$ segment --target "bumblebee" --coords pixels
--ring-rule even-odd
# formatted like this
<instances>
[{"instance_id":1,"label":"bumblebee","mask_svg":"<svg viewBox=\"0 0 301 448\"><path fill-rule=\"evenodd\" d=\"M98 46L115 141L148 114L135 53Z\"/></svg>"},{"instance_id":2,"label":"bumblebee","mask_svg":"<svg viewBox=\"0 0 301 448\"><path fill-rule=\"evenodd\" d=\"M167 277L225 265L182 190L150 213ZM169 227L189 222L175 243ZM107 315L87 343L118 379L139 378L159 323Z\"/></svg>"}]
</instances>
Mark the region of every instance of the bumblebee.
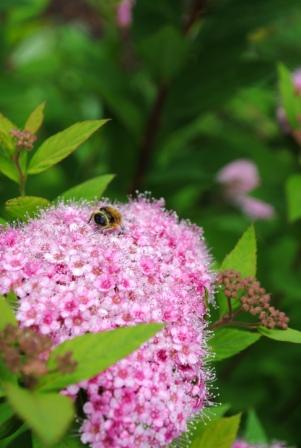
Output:
<instances>
[{"instance_id":1,"label":"bumblebee","mask_svg":"<svg viewBox=\"0 0 301 448\"><path fill-rule=\"evenodd\" d=\"M116 209L110 206L104 206L93 212L88 222L89 222L93 219L96 225L102 228L103 229L114 229L119 228L122 222L122 216L120 212Z\"/></svg>"}]
</instances>

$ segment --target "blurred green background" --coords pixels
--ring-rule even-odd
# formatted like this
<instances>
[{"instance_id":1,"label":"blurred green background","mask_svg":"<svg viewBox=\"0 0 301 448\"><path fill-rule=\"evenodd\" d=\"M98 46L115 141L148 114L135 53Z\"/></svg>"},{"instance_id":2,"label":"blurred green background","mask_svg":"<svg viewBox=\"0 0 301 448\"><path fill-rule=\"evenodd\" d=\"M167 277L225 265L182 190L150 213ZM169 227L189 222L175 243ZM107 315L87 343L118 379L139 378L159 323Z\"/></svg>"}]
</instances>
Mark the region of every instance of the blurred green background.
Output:
<instances>
[{"instance_id":1,"label":"blurred green background","mask_svg":"<svg viewBox=\"0 0 301 448\"><path fill-rule=\"evenodd\" d=\"M301 257L300 222L290 224L287 219L285 183L289 176L300 171L300 148L294 140L282 133L275 116L279 97L277 87L277 64L283 61L292 71L301 64L301 0L210 0L136 0L132 23L125 27L118 25L116 17L117 0L0 0L0 110L21 128L28 114L42 101L47 101L45 125L38 136L42 139L80 120L102 118L112 118L110 122L68 159L50 170L30 178L27 194L37 194L51 199L74 185L103 173L115 173L116 177L106 193L112 198L124 200L136 190L151 191L153 196L165 198L168 207L204 227L207 240L214 257L220 261L250 223L250 219L224 201L215 179L217 171L225 164L239 158L247 158L257 165L262 181L261 186L251 194L273 205L277 216L269 221L258 221L256 225L259 255L259 278L266 289L272 293L275 304L290 316L292 328L301 328L300 292ZM214 385L217 401L230 403L233 411L255 408L270 438L286 440L296 446L301 446L301 384L300 377L301 355L299 345L262 340L242 354L217 366L217 379ZM18 186L1 175L0 190L2 204L7 199L18 195Z\"/></svg>"}]
</instances>

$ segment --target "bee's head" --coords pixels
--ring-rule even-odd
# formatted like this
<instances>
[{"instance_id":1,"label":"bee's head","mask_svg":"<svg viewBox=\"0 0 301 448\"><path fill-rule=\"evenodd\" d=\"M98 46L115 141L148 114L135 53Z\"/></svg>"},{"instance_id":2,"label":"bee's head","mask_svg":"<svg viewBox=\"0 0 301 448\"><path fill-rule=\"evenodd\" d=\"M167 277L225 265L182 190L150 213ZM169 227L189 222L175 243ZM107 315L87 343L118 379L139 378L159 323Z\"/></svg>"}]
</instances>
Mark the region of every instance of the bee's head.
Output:
<instances>
[{"instance_id":1,"label":"bee's head","mask_svg":"<svg viewBox=\"0 0 301 448\"><path fill-rule=\"evenodd\" d=\"M94 221L98 226L105 227L109 225L109 219L107 215L102 211L98 211L100 212L95 212L93 216Z\"/></svg>"}]
</instances>

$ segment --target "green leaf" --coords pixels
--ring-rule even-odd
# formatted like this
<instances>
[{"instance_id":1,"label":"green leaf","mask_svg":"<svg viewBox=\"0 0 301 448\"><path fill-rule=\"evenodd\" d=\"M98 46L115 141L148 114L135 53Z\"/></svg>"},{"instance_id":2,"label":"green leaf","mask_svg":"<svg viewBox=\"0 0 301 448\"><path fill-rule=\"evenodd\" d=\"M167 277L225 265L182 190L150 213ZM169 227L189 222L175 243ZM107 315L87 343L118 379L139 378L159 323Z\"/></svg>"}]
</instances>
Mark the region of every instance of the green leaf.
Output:
<instances>
[{"instance_id":1,"label":"green leaf","mask_svg":"<svg viewBox=\"0 0 301 448\"><path fill-rule=\"evenodd\" d=\"M259 327L258 332L262 335L274 340L300 344L301 342L301 331L290 328L286 329L287 330L277 329L269 329L265 327Z\"/></svg>"},{"instance_id":2,"label":"green leaf","mask_svg":"<svg viewBox=\"0 0 301 448\"><path fill-rule=\"evenodd\" d=\"M282 103L284 107L289 124L295 129L299 128L298 117L301 111L301 102L300 98L296 94L291 72L283 64L279 64L278 68L279 80L279 88L281 96Z\"/></svg>"},{"instance_id":3,"label":"green leaf","mask_svg":"<svg viewBox=\"0 0 301 448\"><path fill-rule=\"evenodd\" d=\"M79 436L79 432L77 430L77 433L69 433L63 437L63 439L58 442L55 446L55 448L87 448L87 445L83 445L80 440ZM35 436L32 437L33 444L33 448L45 448L45 445Z\"/></svg>"},{"instance_id":4,"label":"green leaf","mask_svg":"<svg viewBox=\"0 0 301 448\"><path fill-rule=\"evenodd\" d=\"M266 444L268 441L263 428L256 414L253 410L252 410L248 412L246 424L246 428L244 434L244 440L245 440L251 444Z\"/></svg>"},{"instance_id":5,"label":"green leaf","mask_svg":"<svg viewBox=\"0 0 301 448\"><path fill-rule=\"evenodd\" d=\"M115 330L98 333L93 333L82 335L66 341L59 345L51 352L48 363L49 370L56 369L56 357L61 356L68 352L72 352L72 357L78 364L74 372L63 374L58 372L50 373L41 379L40 389L49 390L61 389L67 386L92 377L104 370L140 347L140 345L152 337L164 327L160 324L142 324L136 326L119 328Z\"/></svg>"},{"instance_id":6,"label":"green leaf","mask_svg":"<svg viewBox=\"0 0 301 448\"><path fill-rule=\"evenodd\" d=\"M222 263L220 270L233 269L241 273L242 277L252 276L256 276L256 239L254 227L252 224L246 231L242 236L232 251L227 255Z\"/></svg>"},{"instance_id":7,"label":"green leaf","mask_svg":"<svg viewBox=\"0 0 301 448\"><path fill-rule=\"evenodd\" d=\"M41 394L37 392L31 392L16 385L6 383L4 387L8 401L18 416L23 419L26 424L32 429L45 444L54 444L63 436L71 422L74 415L73 404L71 400L65 396L54 393L45 394Z\"/></svg>"},{"instance_id":8,"label":"green leaf","mask_svg":"<svg viewBox=\"0 0 301 448\"><path fill-rule=\"evenodd\" d=\"M207 425L205 430L199 435L194 438L191 443L190 448L231 448L236 438L239 426L240 420L240 414L230 417L225 417L211 423Z\"/></svg>"},{"instance_id":9,"label":"green leaf","mask_svg":"<svg viewBox=\"0 0 301 448\"><path fill-rule=\"evenodd\" d=\"M0 219L0 225L6 225L7 223L6 219L5 221L1 216Z\"/></svg>"},{"instance_id":10,"label":"green leaf","mask_svg":"<svg viewBox=\"0 0 301 448\"><path fill-rule=\"evenodd\" d=\"M22 423L19 418L15 415L13 410L10 405L6 402L0 405L0 438L1 440L0 445L2 448L3 439L5 439L13 435L18 429L21 425Z\"/></svg>"},{"instance_id":11,"label":"green leaf","mask_svg":"<svg viewBox=\"0 0 301 448\"><path fill-rule=\"evenodd\" d=\"M5 381L5 382L9 382L16 383L17 381L17 375L10 371L0 356L0 381L1 383ZM1 394L4 394L4 391L1 390Z\"/></svg>"},{"instance_id":12,"label":"green leaf","mask_svg":"<svg viewBox=\"0 0 301 448\"><path fill-rule=\"evenodd\" d=\"M17 323L16 318L10 306L6 300L3 296L0 296L0 331L1 331L9 324L14 325L14 327Z\"/></svg>"},{"instance_id":13,"label":"green leaf","mask_svg":"<svg viewBox=\"0 0 301 448\"><path fill-rule=\"evenodd\" d=\"M30 174L36 174L44 171L62 160L68 156L92 135L97 130L105 124L109 120L89 120L87 121L79 122L60 132L52 136L42 143L33 156L30 162L28 172Z\"/></svg>"},{"instance_id":14,"label":"green leaf","mask_svg":"<svg viewBox=\"0 0 301 448\"><path fill-rule=\"evenodd\" d=\"M16 442L16 440L20 435L28 430L27 426L24 424L18 427L18 428L13 434L6 438L1 441L1 448L7 448L5 447L12 448L19 448L20 446L19 444L17 447Z\"/></svg>"},{"instance_id":15,"label":"green leaf","mask_svg":"<svg viewBox=\"0 0 301 448\"><path fill-rule=\"evenodd\" d=\"M175 27L168 25L158 29L155 33L139 42L139 51L150 73L156 78L162 81L166 81L172 79L181 68L187 55L187 47L188 49L187 41L183 38L183 34ZM158 53L161 56L158 58Z\"/></svg>"},{"instance_id":16,"label":"green leaf","mask_svg":"<svg viewBox=\"0 0 301 448\"><path fill-rule=\"evenodd\" d=\"M1 430L2 428L3 423L7 421L9 419L14 415L14 413L12 409L7 402L5 402L0 404L0 426Z\"/></svg>"},{"instance_id":17,"label":"green leaf","mask_svg":"<svg viewBox=\"0 0 301 448\"><path fill-rule=\"evenodd\" d=\"M26 121L24 129L34 134L38 131L42 124L44 119L44 114L45 102L43 102L35 108Z\"/></svg>"},{"instance_id":18,"label":"green leaf","mask_svg":"<svg viewBox=\"0 0 301 448\"><path fill-rule=\"evenodd\" d=\"M79 200L92 200L96 198L100 198L104 192L108 185L114 177L114 175L108 174L109 175L104 175L91 179L76 186L68 190L60 195L57 199L72 200L70 199Z\"/></svg>"},{"instance_id":19,"label":"green leaf","mask_svg":"<svg viewBox=\"0 0 301 448\"><path fill-rule=\"evenodd\" d=\"M290 222L292 222L300 218L301 218L301 175L293 175L287 180L286 187L286 193L288 208L288 218Z\"/></svg>"},{"instance_id":20,"label":"green leaf","mask_svg":"<svg viewBox=\"0 0 301 448\"><path fill-rule=\"evenodd\" d=\"M192 421L188 422L188 430L172 443L170 448L177 448L180 446L190 446L189 441L197 437L200 437L201 433L207 428L207 423L208 421L212 422L221 418L230 408L230 404L224 404L222 405L209 407L203 410L201 414L196 416Z\"/></svg>"},{"instance_id":21,"label":"green leaf","mask_svg":"<svg viewBox=\"0 0 301 448\"><path fill-rule=\"evenodd\" d=\"M5 295L5 299L9 305L13 310L17 308L18 303L18 299L16 295L12 290Z\"/></svg>"},{"instance_id":22,"label":"green leaf","mask_svg":"<svg viewBox=\"0 0 301 448\"><path fill-rule=\"evenodd\" d=\"M12 154L14 150L15 146L14 143L13 138L10 133L12 129L15 129L16 127L11 121L2 114L0 114L0 144L2 143L8 151L8 152Z\"/></svg>"},{"instance_id":23,"label":"green leaf","mask_svg":"<svg viewBox=\"0 0 301 448\"><path fill-rule=\"evenodd\" d=\"M257 333L235 328L228 328L224 327L216 330L214 335L209 342L212 350L215 354L214 361L220 361L224 359L228 358L242 351L259 340L261 336Z\"/></svg>"},{"instance_id":24,"label":"green leaf","mask_svg":"<svg viewBox=\"0 0 301 448\"><path fill-rule=\"evenodd\" d=\"M0 172L10 179L17 183L19 183L19 178L17 170L12 160L0 153Z\"/></svg>"},{"instance_id":25,"label":"green leaf","mask_svg":"<svg viewBox=\"0 0 301 448\"><path fill-rule=\"evenodd\" d=\"M48 207L51 203L46 199L41 197L29 196L20 196L9 200L5 203L5 207L8 213L12 216L16 218L23 219L28 216L32 216L36 214L40 209Z\"/></svg>"}]
</instances>

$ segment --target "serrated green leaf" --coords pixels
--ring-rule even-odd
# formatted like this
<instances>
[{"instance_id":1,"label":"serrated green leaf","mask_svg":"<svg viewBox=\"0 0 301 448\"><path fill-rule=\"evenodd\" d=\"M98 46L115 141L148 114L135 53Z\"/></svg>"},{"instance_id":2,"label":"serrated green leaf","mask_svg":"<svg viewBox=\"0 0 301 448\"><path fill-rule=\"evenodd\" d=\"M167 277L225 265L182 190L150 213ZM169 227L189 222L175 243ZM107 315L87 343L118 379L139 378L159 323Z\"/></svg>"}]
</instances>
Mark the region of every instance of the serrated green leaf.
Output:
<instances>
[{"instance_id":1,"label":"serrated green leaf","mask_svg":"<svg viewBox=\"0 0 301 448\"><path fill-rule=\"evenodd\" d=\"M24 424L20 426L19 427L19 428L10 436L2 440L1 441L1 448L19 448L19 446L17 447L15 443L16 440L20 435L28 430L27 426Z\"/></svg>"},{"instance_id":2,"label":"serrated green leaf","mask_svg":"<svg viewBox=\"0 0 301 448\"><path fill-rule=\"evenodd\" d=\"M192 421L188 422L188 427L187 431L174 441L170 446L170 448L176 448L184 446L190 446L189 444L192 439L193 441L195 437L200 437L201 434L207 427L208 422L212 422L221 418L230 408L230 404L224 404L222 405L209 407L203 410L200 415L196 416Z\"/></svg>"},{"instance_id":3,"label":"serrated green leaf","mask_svg":"<svg viewBox=\"0 0 301 448\"><path fill-rule=\"evenodd\" d=\"M73 403L68 397L53 393L45 393L31 392L16 385L10 383L5 383L4 387L8 401L16 413L38 436L45 444L54 444L62 437L70 424L74 415Z\"/></svg>"},{"instance_id":4,"label":"serrated green leaf","mask_svg":"<svg viewBox=\"0 0 301 448\"><path fill-rule=\"evenodd\" d=\"M12 129L15 129L16 127L11 121L2 114L0 114L0 143L2 143L8 151L9 153L13 152L15 147L14 143L13 138L10 133Z\"/></svg>"},{"instance_id":5,"label":"serrated green leaf","mask_svg":"<svg viewBox=\"0 0 301 448\"><path fill-rule=\"evenodd\" d=\"M231 448L236 438L239 426L240 420L240 414L230 417L225 417L211 423L207 425L206 429L200 435L196 435L196 436L192 441L189 448Z\"/></svg>"},{"instance_id":6,"label":"serrated green leaf","mask_svg":"<svg viewBox=\"0 0 301 448\"><path fill-rule=\"evenodd\" d=\"M48 207L51 203L46 199L41 197L29 196L21 196L9 200L5 203L5 207L8 213L12 216L16 218L23 219L28 216L32 216L36 214L40 209Z\"/></svg>"},{"instance_id":7,"label":"serrated green leaf","mask_svg":"<svg viewBox=\"0 0 301 448\"><path fill-rule=\"evenodd\" d=\"M232 269L240 272L243 277L252 276L256 276L256 239L254 227L252 224L246 231L242 236L232 251L227 255L222 263L220 270Z\"/></svg>"},{"instance_id":8,"label":"serrated green leaf","mask_svg":"<svg viewBox=\"0 0 301 448\"><path fill-rule=\"evenodd\" d=\"M0 429L3 424L3 423L12 417L14 413L12 409L7 402L5 402L0 404Z\"/></svg>"},{"instance_id":9,"label":"serrated green leaf","mask_svg":"<svg viewBox=\"0 0 301 448\"><path fill-rule=\"evenodd\" d=\"M2 331L8 324L15 325L17 324L16 318L11 307L3 296L0 296L0 331Z\"/></svg>"},{"instance_id":10,"label":"serrated green leaf","mask_svg":"<svg viewBox=\"0 0 301 448\"><path fill-rule=\"evenodd\" d=\"M10 179L17 183L19 183L19 178L17 170L12 160L0 153L0 172Z\"/></svg>"},{"instance_id":11,"label":"serrated green leaf","mask_svg":"<svg viewBox=\"0 0 301 448\"><path fill-rule=\"evenodd\" d=\"M71 435L70 431L68 434L63 437L64 438L57 443L56 442L55 448L87 448L87 445L82 444L79 437L79 433L72 433ZM35 436L32 437L33 444L33 448L45 448L45 445Z\"/></svg>"},{"instance_id":12,"label":"serrated green leaf","mask_svg":"<svg viewBox=\"0 0 301 448\"><path fill-rule=\"evenodd\" d=\"M48 369L52 370L56 368L56 358L68 352L72 352L72 357L78 364L74 372L63 374L58 372L50 373L41 379L40 389L47 390L58 390L67 386L92 377L99 373L137 349L146 341L162 329L162 324L142 324L136 326L119 328L115 330L98 333L93 333L82 335L66 341L59 345L51 352L48 363Z\"/></svg>"},{"instance_id":13,"label":"serrated green leaf","mask_svg":"<svg viewBox=\"0 0 301 448\"><path fill-rule=\"evenodd\" d=\"M60 132L52 136L42 143L33 156L29 164L28 174L36 174L44 171L62 160L71 154L75 150L97 130L105 124L109 120L89 120L87 121L79 122Z\"/></svg>"},{"instance_id":14,"label":"serrated green leaf","mask_svg":"<svg viewBox=\"0 0 301 448\"><path fill-rule=\"evenodd\" d=\"M100 198L104 192L108 185L114 177L114 175L108 174L109 175L104 175L91 179L76 186L68 190L60 195L57 199L72 200L70 199L79 200L92 200L96 198Z\"/></svg>"},{"instance_id":15,"label":"serrated green leaf","mask_svg":"<svg viewBox=\"0 0 301 448\"><path fill-rule=\"evenodd\" d=\"M299 128L298 117L301 110L301 101L297 94L296 96L295 89L292 74L283 64L279 64L278 68L279 80L279 88L281 96L282 103L285 110L288 121L291 126L295 129Z\"/></svg>"},{"instance_id":16,"label":"serrated green leaf","mask_svg":"<svg viewBox=\"0 0 301 448\"><path fill-rule=\"evenodd\" d=\"M258 332L262 335L274 340L279 341L294 343L301 344L301 331L290 328L286 329L287 330L277 329L269 329L265 327L259 327Z\"/></svg>"},{"instance_id":17,"label":"serrated green leaf","mask_svg":"<svg viewBox=\"0 0 301 448\"><path fill-rule=\"evenodd\" d=\"M254 410L252 410L248 412L245 431L244 434L244 440L245 440L251 444L266 444L268 441L264 430Z\"/></svg>"},{"instance_id":18,"label":"serrated green leaf","mask_svg":"<svg viewBox=\"0 0 301 448\"><path fill-rule=\"evenodd\" d=\"M209 342L211 349L215 354L214 361L220 361L224 359L228 358L244 350L248 347L256 342L260 339L260 335L257 333L235 328L225 328L220 328L215 331L214 335Z\"/></svg>"},{"instance_id":19,"label":"serrated green leaf","mask_svg":"<svg viewBox=\"0 0 301 448\"><path fill-rule=\"evenodd\" d=\"M38 131L42 124L44 119L44 114L45 102L43 102L36 107L29 116L25 124L25 125L24 129L34 134Z\"/></svg>"},{"instance_id":20,"label":"serrated green leaf","mask_svg":"<svg viewBox=\"0 0 301 448\"><path fill-rule=\"evenodd\" d=\"M301 175L293 175L287 180L286 187L286 193L288 209L288 219L292 222L300 218L301 218Z\"/></svg>"}]
</instances>

